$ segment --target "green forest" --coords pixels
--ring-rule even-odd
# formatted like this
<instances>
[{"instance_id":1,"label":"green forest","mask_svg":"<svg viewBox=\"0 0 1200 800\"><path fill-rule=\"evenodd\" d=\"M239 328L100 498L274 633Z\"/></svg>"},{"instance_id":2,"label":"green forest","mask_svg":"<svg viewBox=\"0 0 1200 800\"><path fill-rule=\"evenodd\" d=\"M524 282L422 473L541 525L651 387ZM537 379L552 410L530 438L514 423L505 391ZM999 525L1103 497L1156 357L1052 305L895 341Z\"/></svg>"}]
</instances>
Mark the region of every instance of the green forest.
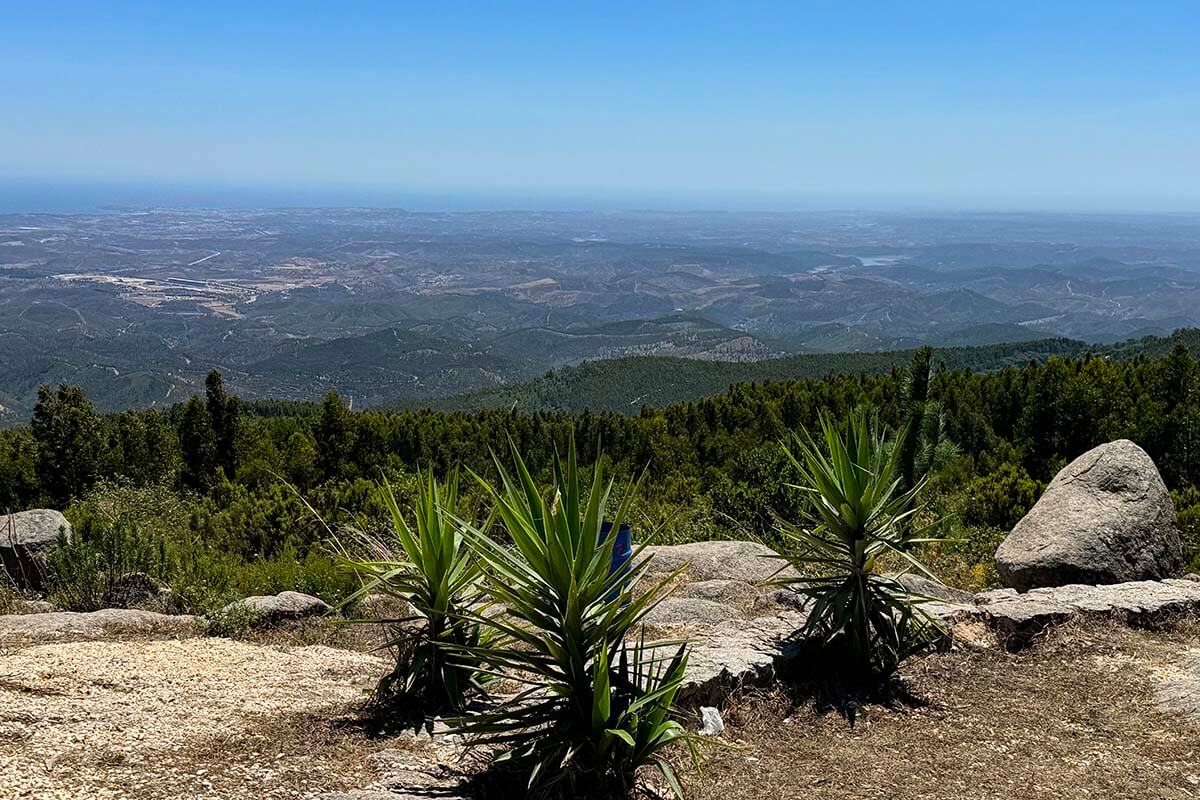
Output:
<instances>
[{"instance_id":1,"label":"green forest","mask_svg":"<svg viewBox=\"0 0 1200 800\"><path fill-rule=\"evenodd\" d=\"M1152 455L1174 496L1193 569L1200 547L1200 368L1188 348L1197 332L1187 331L1166 338L980 372L927 349L906 353L907 363L876 374L841 372L816 377L735 384L718 394L623 415L610 410L526 411L512 406L466 411L431 410L353 411L333 392L318 404L261 401L244 404L227 389L218 371L209 375L205 395L167 409L99 414L78 386L41 387L30 425L0 432L0 511L47 507L63 509L79 536L53 555L51 589L64 606L88 611L110 601L104 576L142 570L173 589L188 610L208 612L234 597L296 589L336 602L357 589L354 577L338 568L329 535L345 525L369 532L389 524L380 481L386 477L403 506L414 501L421 469L443 478L458 467L495 479L493 455L519 451L535 477L548 479L555 452L565 452L573 436L585 473L601 459L606 473L622 481L641 475L643 482L632 511L637 537L667 543L714 538L757 538L779 547L778 522L798 519L803 502L781 443L794 431L814 428L822 411L841 418L867 408L893 433L891 446L903 448L907 482L928 478L922 513L951 541L929 546L924 558L941 579L971 590L995 585L991 557L998 542L1031 506L1056 470L1087 449L1117 438L1131 438ZM482 511L486 502L472 481L463 481L463 508Z\"/></svg>"}]
</instances>

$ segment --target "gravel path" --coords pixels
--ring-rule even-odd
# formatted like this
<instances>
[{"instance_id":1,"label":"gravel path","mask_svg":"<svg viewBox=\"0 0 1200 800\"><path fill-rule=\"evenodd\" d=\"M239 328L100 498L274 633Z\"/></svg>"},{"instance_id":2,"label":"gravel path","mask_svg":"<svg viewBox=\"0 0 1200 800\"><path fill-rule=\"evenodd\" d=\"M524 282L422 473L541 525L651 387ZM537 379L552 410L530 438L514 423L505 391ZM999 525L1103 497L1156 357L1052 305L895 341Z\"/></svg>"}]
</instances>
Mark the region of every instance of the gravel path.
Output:
<instances>
[{"instance_id":1,"label":"gravel path","mask_svg":"<svg viewBox=\"0 0 1200 800\"><path fill-rule=\"evenodd\" d=\"M318 646L282 648L214 638L176 641L88 642L35 646L0 654L0 798L296 798L308 793L353 785L374 745L343 723L386 664L375 656Z\"/></svg>"}]
</instances>

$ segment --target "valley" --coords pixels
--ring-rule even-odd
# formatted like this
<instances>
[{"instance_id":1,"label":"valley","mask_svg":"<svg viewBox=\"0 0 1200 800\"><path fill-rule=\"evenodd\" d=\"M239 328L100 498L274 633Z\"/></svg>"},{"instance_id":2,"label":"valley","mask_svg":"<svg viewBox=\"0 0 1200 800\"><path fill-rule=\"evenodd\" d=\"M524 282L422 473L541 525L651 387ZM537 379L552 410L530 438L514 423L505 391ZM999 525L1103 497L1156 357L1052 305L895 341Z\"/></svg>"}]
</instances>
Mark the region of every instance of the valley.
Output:
<instances>
[{"instance_id":1,"label":"valley","mask_svg":"<svg viewBox=\"0 0 1200 800\"><path fill-rule=\"evenodd\" d=\"M7 425L28 415L38 384L79 383L102 409L172 405L197 391L209 369L218 368L244 398L315 399L332 388L364 406L431 402L475 392L497 392L555 369L585 362L636 357L679 357L720 364L746 364L801 354L896 351L927 344L945 348L1065 338L1098 345L1200 324L1200 221L1183 215L805 213L517 212L418 213L379 209L155 210L71 215L0 215L0 421Z\"/></svg>"}]
</instances>

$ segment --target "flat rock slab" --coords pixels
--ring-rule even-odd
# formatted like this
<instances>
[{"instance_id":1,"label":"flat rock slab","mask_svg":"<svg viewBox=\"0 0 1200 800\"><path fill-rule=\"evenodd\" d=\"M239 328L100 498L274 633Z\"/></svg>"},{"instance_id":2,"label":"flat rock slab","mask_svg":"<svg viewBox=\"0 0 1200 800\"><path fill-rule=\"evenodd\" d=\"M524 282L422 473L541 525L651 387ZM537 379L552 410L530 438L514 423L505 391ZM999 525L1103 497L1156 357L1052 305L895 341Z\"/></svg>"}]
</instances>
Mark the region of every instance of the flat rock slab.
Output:
<instances>
[{"instance_id":1,"label":"flat rock slab","mask_svg":"<svg viewBox=\"0 0 1200 800\"><path fill-rule=\"evenodd\" d=\"M419 738L423 746L411 750L389 749L378 751L368 759L368 768L377 778L364 788L308 795L311 800L428 800L434 798L441 800L467 800L466 790L462 788L464 776L462 769L465 752L455 737L436 736L432 739L422 734Z\"/></svg>"},{"instance_id":2,"label":"flat rock slab","mask_svg":"<svg viewBox=\"0 0 1200 800\"><path fill-rule=\"evenodd\" d=\"M132 609L105 609L93 612L54 612L0 616L0 644L10 646L57 642L114 639L138 636L181 637L192 636L198 633L196 618L189 615L167 615Z\"/></svg>"},{"instance_id":3,"label":"flat rock slab","mask_svg":"<svg viewBox=\"0 0 1200 800\"><path fill-rule=\"evenodd\" d=\"M737 688L768 684L795 649L787 641L803 623L806 617L791 594L762 585L785 566L765 545L743 541L707 541L680 545L647 547L644 552L652 557L648 572L651 578L687 567L673 595L653 610L646 620L652 635L664 640L687 639L691 645L686 681L680 692L680 701L690 705L719 705Z\"/></svg>"},{"instance_id":4,"label":"flat rock slab","mask_svg":"<svg viewBox=\"0 0 1200 800\"><path fill-rule=\"evenodd\" d=\"M983 593L976 596L977 607L985 619L1003 636L1017 642L1025 641L1048 627L1077 617L1098 616L1115 618L1127 623L1139 625L1154 624L1172 616L1200 612L1200 582L1183 579L1167 579L1162 581L1139 581L1102 585L1072 585L1034 589L1022 594L1010 589Z\"/></svg>"},{"instance_id":5,"label":"flat rock slab","mask_svg":"<svg viewBox=\"0 0 1200 800\"><path fill-rule=\"evenodd\" d=\"M680 701L688 705L720 706L732 693L743 687L767 685L774 679L779 669L797 652L791 637L804 624L805 614L797 611L783 611L774 616L732 620L691 634L691 645L685 682L680 691Z\"/></svg>"},{"instance_id":6,"label":"flat rock slab","mask_svg":"<svg viewBox=\"0 0 1200 800\"><path fill-rule=\"evenodd\" d=\"M683 567L687 567L686 581L691 582L722 580L749 583L760 583L769 579L784 568L784 574L793 574L784 562L774 556L774 551L762 544L747 541L713 540L666 546L650 546L643 549L643 555L652 556L648 570L649 575L669 573Z\"/></svg>"},{"instance_id":7,"label":"flat rock slab","mask_svg":"<svg viewBox=\"0 0 1200 800\"><path fill-rule=\"evenodd\" d=\"M1171 669L1158 675L1157 693L1160 707L1172 711L1183 714L1195 720L1200 720L1200 651L1193 650Z\"/></svg>"}]
</instances>

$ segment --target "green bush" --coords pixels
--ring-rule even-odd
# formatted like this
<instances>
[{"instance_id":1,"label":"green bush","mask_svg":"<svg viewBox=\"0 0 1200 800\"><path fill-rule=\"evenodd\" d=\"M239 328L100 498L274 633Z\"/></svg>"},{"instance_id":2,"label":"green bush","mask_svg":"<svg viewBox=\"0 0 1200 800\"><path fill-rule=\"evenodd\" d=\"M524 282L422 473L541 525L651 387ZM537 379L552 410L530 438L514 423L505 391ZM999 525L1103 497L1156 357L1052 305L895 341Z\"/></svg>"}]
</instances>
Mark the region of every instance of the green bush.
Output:
<instances>
[{"instance_id":1,"label":"green bush","mask_svg":"<svg viewBox=\"0 0 1200 800\"><path fill-rule=\"evenodd\" d=\"M924 482L900 492L900 448L887 444L879 426L861 410L851 414L844 433L828 415L820 418L823 442L819 444L808 432L793 437L796 454L784 449L801 478L798 488L808 501L802 522L779 521L780 533L796 547L780 557L795 567L802 577L778 579L777 584L795 587L813 601L803 633L846 659L847 677L859 679L890 675L904 658L931 643L941 632L940 624L921 608L922 601L897 580L878 573L883 558L898 557L906 567L932 576L912 554L917 546L942 541L920 535L912 523L919 510L917 501Z\"/></svg>"},{"instance_id":2,"label":"green bush","mask_svg":"<svg viewBox=\"0 0 1200 800\"><path fill-rule=\"evenodd\" d=\"M1044 489L1044 485L1034 480L1022 467L1006 462L992 473L975 479L968 484L962 498L962 520L965 525L997 529L1011 530L1032 507Z\"/></svg>"},{"instance_id":3,"label":"green bush","mask_svg":"<svg viewBox=\"0 0 1200 800\"><path fill-rule=\"evenodd\" d=\"M1189 485L1186 489L1172 492L1171 496L1176 509L1178 525L1180 529L1185 563L1189 572L1200 571L1200 489Z\"/></svg>"},{"instance_id":4,"label":"green bush","mask_svg":"<svg viewBox=\"0 0 1200 800\"><path fill-rule=\"evenodd\" d=\"M458 729L481 745L501 748L500 760L517 765L531 788L567 797L604 796L630 791L637 768L656 764L678 795L679 785L662 752L674 742L694 742L674 716L674 701L686 671L687 648L684 644L663 655L656 646L630 639L648 612L665 597L675 574L637 594L632 588L645 571L646 563L637 563L626 573L609 574L615 536L602 543L600 534L613 484L604 485L599 467L585 496L572 442L565 466L555 456L551 492L542 493L513 444L512 455L517 472L515 480L497 461L500 487L481 482L495 503L497 517L515 545L501 544L481 528L468 528L469 539L480 560L484 589L504 609L503 613L473 617L491 636L478 646L462 649L490 669L520 681L526 687L514 699L457 721ZM614 528L626 518L634 490L626 491L612 518Z\"/></svg>"},{"instance_id":5,"label":"green bush","mask_svg":"<svg viewBox=\"0 0 1200 800\"><path fill-rule=\"evenodd\" d=\"M91 522L77 531L71 541L62 541L52 550L48 559L48 581L50 598L58 606L71 610L90 611L125 604L124 579L133 573L142 573L161 583L169 570L166 543L141 534L132 522L123 519L108 523Z\"/></svg>"},{"instance_id":6,"label":"green bush","mask_svg":"<svg viewBox=\"0 0 1200 800\"><path fill-rule=\"evenodd\" d=\"M226 536L205 536L212 531L202 524L195 530L196 521L206 519L206 501L159 485L141 487L102 481L83 499L71 505L66 512L76 534L70 543L61 543L51 553L48 591L54 601L66 609L84 611L127 604L122 578L131 573L143 573L172 591L174 607L162 610L185 610L191 613L212 614L238 597L292 590L315 594L332 603L337 603L357 590L359 582L339 568L332 556L315 543L301 549L293 539L281 537L279 546L267 558L226 545Z\"/></svg>"}]
</instances>

